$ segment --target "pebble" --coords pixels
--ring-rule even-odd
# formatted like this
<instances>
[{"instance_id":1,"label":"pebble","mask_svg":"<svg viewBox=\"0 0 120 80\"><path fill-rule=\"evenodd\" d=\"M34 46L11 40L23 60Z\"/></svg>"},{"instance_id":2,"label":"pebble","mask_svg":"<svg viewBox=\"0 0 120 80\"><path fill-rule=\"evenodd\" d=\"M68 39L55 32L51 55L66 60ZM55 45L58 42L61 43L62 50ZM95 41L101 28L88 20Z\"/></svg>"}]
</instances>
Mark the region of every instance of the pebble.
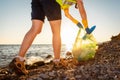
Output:
<instances>
[{"instance_id":1,"label":"pebble","mask_svg":"<svg viewBox=\"0 0 120 80\"><path fill-rule=\"evenodd\" d=\"M73 59L72 58L66 59L65 60L68 65L64 66L67 68L59 68L57 69L53 67L52 69L52 63L46 63L48 64L41 63L39 62L34 64L35 67L32 67L32 69L29 69L30 73L32 73L27 76L18 77L14 74L10 74L7 72L6 72L4 68L0 68L0 80L7 80L9 76L9 80L120 80L120 34L117 36L115 36L111 38L111 41L105 42L99 45L98 49L95 56L94 60L90 61L87 61L83 64L79 64L75 63ZM46 59L50 59L52 58L49 54L46 58ZM68 54L67 52L67 56L71 55L70 53Z\"/></svg>"},{"instance_id":2,"label":"pebble","mask_svg":"<svg viewBox=\"0 0 120 80\"><path fill-rule=\"evenodd\" d=\"M49 76L45 74L41 73L39 76L40 78L47 79L49 78Z\"/></svg>"}]
</instances>

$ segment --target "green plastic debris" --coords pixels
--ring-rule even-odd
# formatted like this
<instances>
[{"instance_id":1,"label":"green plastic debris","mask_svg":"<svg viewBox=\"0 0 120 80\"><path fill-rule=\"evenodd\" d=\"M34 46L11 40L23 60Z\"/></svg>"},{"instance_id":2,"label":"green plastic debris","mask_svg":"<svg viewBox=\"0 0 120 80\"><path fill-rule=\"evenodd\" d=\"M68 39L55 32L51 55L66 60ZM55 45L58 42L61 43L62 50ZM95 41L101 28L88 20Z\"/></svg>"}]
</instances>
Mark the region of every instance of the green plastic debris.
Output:
<instances>
[{"instance_id":1,"label":"green plastic debris","mask_svg":"<svg viewBox=\"0 0 120 80\"><path fill-rule=\"evenodd\" d=\"M85 31L83 29L79 29L76 39L73 46L72 53L73 53L73 57L79 61L85 61L91 59L93 59L95 55L96 51L97 47L98 49L97 42L92 34L87 34L85 39L83 39L84 34L85 36Z\"/></svg>"}]
</instances>

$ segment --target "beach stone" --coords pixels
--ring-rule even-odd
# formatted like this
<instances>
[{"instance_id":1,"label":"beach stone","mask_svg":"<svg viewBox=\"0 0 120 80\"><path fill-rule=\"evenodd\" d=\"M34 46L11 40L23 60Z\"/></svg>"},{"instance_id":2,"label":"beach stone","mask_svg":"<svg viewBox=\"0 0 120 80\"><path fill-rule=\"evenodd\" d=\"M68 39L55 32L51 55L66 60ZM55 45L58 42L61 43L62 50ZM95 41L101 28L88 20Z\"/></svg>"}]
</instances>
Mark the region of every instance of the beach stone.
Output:
<instances>
[{"instance_id":1,"label":"beach stone","mask_svg":"<svg viewBox=\"0 0 120 80\"><path fill-rule=\"evenodd\" d=\"M72 77L68 80L76 80L76 78L74 77Z\"/></svg>"},{"instance_id":2,"label":"beach stone","mask_svg":"<svg viewBox=\"0 0 120 80\"><path fill-rule=\"evenodd\" d=\"M52 55L48 55L44 58L48 59L53 58Z\"/></svg>"},{"instance_id":3,"label":"beach stone","mask_svg":"<svg viewBox=\"0 0 120 80\"><path fill-rule=\"evenodd\" d=\"M37 78L37 80L44 80L41 78Z\"/></svg>"},{"instance_id":4,"label":"beach stone","mask_svg":"<svg viewBox=\"0 0 120 80\"><path fill-rule=\"evenodd\" d=\"M45 74L41 73L39 76L40 78L45 79L49 79L49 76Z\"/></svg>"},{"instance_id":5,"label":"beach stone","mask_svg":"<svg viewBox=\"0 0 120 80\"><path fill-rule=\"evenodd\" d=\"M66 53L66 57L65 55L66 59L74 58L73 57L72 52L68 51Z\"/></svg>"},{"instance_id":6,"label":"beach stone","mask_svg":"<svg viewBox=\"0 0 120 80\"><path fill-rule=\"evenodd\" d=\"M83 76L79 75L76 75L75 78L77 79L79 79Z\"/></svg>"},{"instance_id":7,"label":"beach stone","mask_svg":"<svg viewBox=\"0 0 120 80\"><path fill-rule=\"evenodd\" d=\"M49 63L53 60L53 56L51 55L47 55L44 60L44 63Z\"/></svg>"},{"instance_id":8,"label":"beach stone","mask_svg":"<svg viewBox=\"0 0 120 80\"><path fill-rule=\"evenodd\" d=\"M45 65L44 61L40 61L36 62L31 65L26 65L26 67L28 70L31 69L35 69L39 66L41 66Z\"/></svg>"},{"instance_id":9,"label":"beach stone","mask_svg":"<svg viewBox=\"0 0 120 80\"><path fill-rule=\"evenodd\" d=\"M116 41L120 40L120 34L116 35L118 36L113 36L111 37L112 41Z\"/></svg>"},{"instance_id":10,"label":"beach stone","mask_svg":"<svg viewBox=\"0 0 120 80\"><path fill-rule=\"evenodd\" d=\"M85 62L77 62L72 58L66 59L66 57L63 61L64 63L68 65L65 65L65 68L61 67L56 69L57 68L52 67L53 65L53 63L44 63L44 65L36 65L40 63L36 63L34 68L30 69L29 70L29 76L15 76L17 75L13 73L13 74L6 73L6 68L1 68L0 66L0 80L120 80L120 42L119 38L115 37L110 40L112 41L108 41L97 45L99 46L97 51L96 52L94 60L90 60ZM48 55L48 59L50 58Z\"/></svg>"},{"instance_id":11,"label":"beach stone","mask_svg":"<svg viewBox=\"0 0 120 80\"><path fill-rule=\"evenodd\" d=\"M57 72L53 71L51 73L50 71L48 75L52 77L55 77L55 73Z\"/></svg>"},{"instance_id":12,"label":"beach stone","mask_svg":"<svg viewBox=\"0 0 120 80\"><path fill-rule=\"evenodd\" d=\"M62 79L64 80L76 80L75 77L66 77L64 78Z\"/></svg>"},{"instance_id":13,"label":"beach stone","mask_svg":"<svg viewBox=\"0 0 120 80\"><path fill-rule=\"evenodd\" d=\"M39 61L37 62L36 62L32 65L35 66L40 66L45 65L44 61Z\"/></svg>"}]
</instances>

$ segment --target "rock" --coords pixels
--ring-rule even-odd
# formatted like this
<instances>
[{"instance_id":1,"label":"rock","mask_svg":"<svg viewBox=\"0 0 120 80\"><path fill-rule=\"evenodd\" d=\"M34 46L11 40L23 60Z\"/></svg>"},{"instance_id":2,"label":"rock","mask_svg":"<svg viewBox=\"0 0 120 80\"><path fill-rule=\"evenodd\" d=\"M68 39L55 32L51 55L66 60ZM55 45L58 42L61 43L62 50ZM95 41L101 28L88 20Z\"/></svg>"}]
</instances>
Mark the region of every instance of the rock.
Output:
<instances>
[{"instance_id":1,"label":"rock","mask_svg":"<svg viewBox=\"0 0 120 80\"><path fill-rule=\"evenodd\" d=\"M28 68L29 70L29 74L26 76L19 76L19 77L14 74L15 73L11 74L7 71L7 68L0 68L0 80L120 80L120 34L117 36L115 36L111 38L111 41L109 41L99 44L98 51L97 49L96 54L94 60L90 60L85 62L77 62L72 58L66 59L62 59L61 62L62 64L58 66L64 65L64 68L63 66L57 69L53 67L53 62L49 63L41 62L37 62L33 64L33 67L29 66ZM49 55L45 58L49 60L52 57ZM72 55L68 53L67 55Z\"/></svg>"},{"instance_id":2,"label":"rock","mask_svg":"<svg viewBox=\"0 0 120 80\"><path fill-rule=\"evenodd\" d=\"M52 55L49 55L45 57L44 62L46 63L50 63L53 59Z\"/></svg>"},{"instance_id":3,"label":"rock","mask_svg":"<svg viewBox=\"0 0 120 80\"><path fill-rule=\"evenodd\" d=\"M66 57L65 55L66 59L70 59L73 58L72 52L68 51L67 53L66 51Z\"/></svg>"},{"instance_id":4,"label":"rock","mask_svg":"<svg viewBox=\"0 0 120 80\"><path fill-rule=\"evenodd\" d=\"M79 79L83 76L79 75L76 75L75 78L77 79Z\"/></svg>"},{"instance_id":5,"label":"rock","mask_svg":"<svg viewBox=\"0 0 120 80\"><path fill-rule=\"evenodd\" d=\"M116 35L118 36L112 36L111 39L113 41L120 41L120 34Z\"/></svg>"},{"instance_id":6,"label":"rock","mask_svg":"<svg viewBox=\"0 0 120 80\"><path fill-rule=\"evenodd\" d=\"M41 73L39 76L40 78L45 79L49 79L49 76L45 74Z\"/></svg>"},{"instance_id":7,"label":"rock","mask_svg":"<svg viewBox=\"0 0 120 80\"><path fill-rule=\"evenodd\" d=\"M50 71L48 75L52 77L55 77L55 71L52 71L51 73Z\"/></svg>"},{"instance_id":8,"label":"rock","mask_svg":"<svg viewBox=\"0 0 120 80\"><path fill-rule=\"evenodd\" d=\"M44 61L39 61L37 62L36 62L31 65L26 65L26 68L29 69L35 69L39 66L41 66L45 65Z\"/></svg>"},{"instance_id":9,"label":"rock","mask_svg":"<svg viewBox=\"0 0 120 80\"><path fill-rule=\"evenodd\" d=\"M48 59L53 58L52 55L48 55L44 58Z\"/></svg>"}]
</instances>

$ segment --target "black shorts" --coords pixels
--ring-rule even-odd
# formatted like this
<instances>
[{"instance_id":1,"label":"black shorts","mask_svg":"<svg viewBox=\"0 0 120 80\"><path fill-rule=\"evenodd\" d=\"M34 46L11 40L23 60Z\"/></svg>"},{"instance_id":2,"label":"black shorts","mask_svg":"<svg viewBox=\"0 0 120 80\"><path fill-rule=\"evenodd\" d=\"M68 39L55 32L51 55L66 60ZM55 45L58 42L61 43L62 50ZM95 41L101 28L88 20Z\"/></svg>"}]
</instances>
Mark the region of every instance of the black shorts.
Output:
<instances>
[{"instance_id":1,"label":"black shorts","mask_svg":"<svg viewBox=\"0 0 120 80\"><path fill-rule=\"evenodd\" d=\"M31 14L32 20L35 19L42 20L44 23L45 15L49 21L56 20L60 20L61 18L61 10L60 5L55 1L57 0L32 0L31 6L32 4L31 9L32 7L32 13Z\"/></svg>"}]
</instances>

